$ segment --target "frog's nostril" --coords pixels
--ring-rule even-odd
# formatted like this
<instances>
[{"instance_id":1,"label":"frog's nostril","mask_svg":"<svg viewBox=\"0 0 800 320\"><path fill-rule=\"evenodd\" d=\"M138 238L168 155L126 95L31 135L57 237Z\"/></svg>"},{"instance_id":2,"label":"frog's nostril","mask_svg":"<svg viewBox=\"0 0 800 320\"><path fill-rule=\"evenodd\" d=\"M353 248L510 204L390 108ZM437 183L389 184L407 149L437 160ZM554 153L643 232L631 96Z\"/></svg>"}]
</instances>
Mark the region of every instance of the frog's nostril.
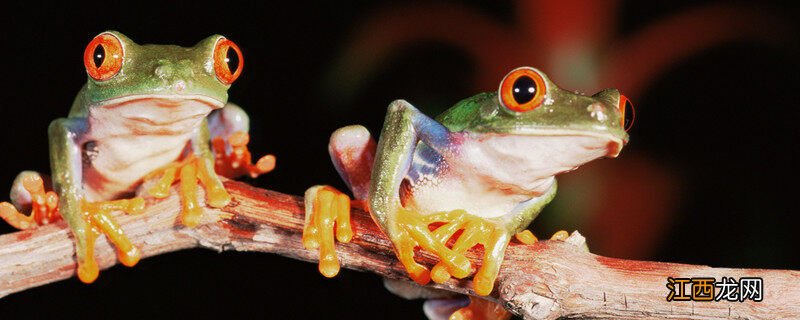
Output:
<instances>
[{"instance_id":1,"label":"frog's nostril","mask_svg":"<svg viewBox=\"0 0 800 320\"><path fill-rule=\"evenodd\" d=\"M175 91L180 92L184 91L186 88L186 82L182 80L178 80L172 86Z\"/></svg>"},{"instance_id":2,"label":"frog's nostril","mask_svg":"<svg viewBox=\"0 0 800 320\"><path fill-rule=\"evenodd\" d=\"M602 122L608 119L608 115L606 113L605 107L600 103L591 103L587 108L587 112L589 112L590 116L595 119Z\"/></svg>"}]
</instances>

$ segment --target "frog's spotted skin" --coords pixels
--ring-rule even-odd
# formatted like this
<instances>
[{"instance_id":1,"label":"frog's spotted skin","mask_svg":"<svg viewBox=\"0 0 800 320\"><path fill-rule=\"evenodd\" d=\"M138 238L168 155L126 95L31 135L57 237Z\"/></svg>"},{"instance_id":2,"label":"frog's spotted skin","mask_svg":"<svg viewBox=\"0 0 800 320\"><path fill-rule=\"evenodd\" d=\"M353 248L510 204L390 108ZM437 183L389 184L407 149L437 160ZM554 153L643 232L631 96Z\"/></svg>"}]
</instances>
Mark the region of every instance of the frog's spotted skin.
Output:
<instances>
[{"instance_id":1,"label":"frog's spotted skin","mask_svg":"<svg viewBox=\"0 0 800 320\"><path fill-rule=\"evenodd\" d=\"M213 207L224 207L231 199L216 173L231 177L247 174L254 176L270 171L274 166L274 156L263 157L254 165L250 163L251 157L247 148L249 121L245 112L236 105L227 102L227 90L241 72L243 63L241 52L233 42L219 35L210 36L191 48L168 45L139 45L117 31L106 31L95 37L86 48L83 61L90 79L77 95L68 118L54 120L49 129L53 192L37 172L23 172L15 182L11 197L14 204L0 203L0 216L13 225L23 229L50 222L63 215L75 235L79 278L86 283L96 280L99 270L93 256L94 239L103 233L117 246L120 261L129 267L137 263L140 253L115 222L111 213L116 210L134 214L144 211L143 198L123 199L135 192L145 178L159 179L154 188L146 191L156 198L166 197L172 184L179 180L182 203L181 222L190 227L199 224L201 212L196 190L199 182L206 191L206 204ZM30 215L20 214L28 209L32 210ZM209 143L214 140L214 151Z\"/></svg>"},{"instance_id":2,"label":"frog's spotted skin","mask_svg":"<svg viewBox=\"0 0 800 320\"><path fill-rule=\"evenodd\" d=\"M394 101L389 107L377 147L364 127L352 126L339 129L332 135L329 150L335 166L358 200L365 200L374 219L393 242L398 256L415 282L425 284L431 279L440 283L452 277L463 278L472 273L471 264L462 253L479 244L484 246L485 256L473 279L475 293L486 296L492 291L507 244L515 235L524 242L536 241L532 234L521 233L556 194L555 175L572 170L584 163L600 157L616 157L629 138L623 128L626 99L613 89L605 90L591 97L560 89L536 69L524 67L513 70L503 80L497 93L485 93L463 100L434 120L423 114L405 100ZM338 263L332 244L335 232L322 230L334 227L334 220L315 218L319 216L340 216L342 210L318 200L323 189L327 198L340 199L330 186L315 186L306 193L307 231L303 240L309 248L321 247L320 270L328 277L336 274ZM417 246L437 254L442 261L430 270L414 261L414 250ZM449 246L448 241L460 230L462 234ZM434 223L441 225L431 232L429 226Z\"/></svg>"}]
</instances>

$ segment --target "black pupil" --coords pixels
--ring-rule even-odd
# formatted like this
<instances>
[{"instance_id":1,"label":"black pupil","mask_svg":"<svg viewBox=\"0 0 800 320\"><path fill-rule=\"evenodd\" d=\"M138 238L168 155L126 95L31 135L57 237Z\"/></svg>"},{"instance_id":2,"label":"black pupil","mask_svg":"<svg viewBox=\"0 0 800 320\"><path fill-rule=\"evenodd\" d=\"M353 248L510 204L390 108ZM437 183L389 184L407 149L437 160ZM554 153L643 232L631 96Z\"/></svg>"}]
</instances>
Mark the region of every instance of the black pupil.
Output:
<instances>
[{"instance_id":1,"label":"black pupil","mask_svg":"<svg viewBox=\"0 0 800 320\"><path fill-rule=\"evenodd\" d=\"M231 73L235 73L239 66L239 58L236 52L236 51L229 47L227 50L226 55L227 65Z\"/></svg>"},{"instance_id":2,"label":"black pupil","mask_svg":"<svg viewBox=\"0 0 800 320\"><path fill-rule=\"evenodd\" d=\"M527 76L521 76L514 82L513 87L513 96L515 100L518 104L523 104L529 102L534 99L538 88L537 89L536 84L533 79Z\"/></svg>"},{"instance_id":3,"label":"black pupil","mask_svg":"<svg viewBox=\"0 0 800 320\"><path fill-rule=\"evenodd\" d=\"M93 61L95 65L96 68L99 68L102 64L105 58L105 50L103 46L104 45L97 45L93 53Z\"/></svg>"}]
</instances>

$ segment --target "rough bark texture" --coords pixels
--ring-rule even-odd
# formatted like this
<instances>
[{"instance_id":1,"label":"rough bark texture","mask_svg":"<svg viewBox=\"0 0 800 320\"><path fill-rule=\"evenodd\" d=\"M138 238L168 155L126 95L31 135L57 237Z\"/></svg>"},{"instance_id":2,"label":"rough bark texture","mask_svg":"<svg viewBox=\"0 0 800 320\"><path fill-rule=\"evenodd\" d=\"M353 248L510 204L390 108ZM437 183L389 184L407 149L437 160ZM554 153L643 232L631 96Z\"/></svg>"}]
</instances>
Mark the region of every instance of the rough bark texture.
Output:
<instances>
[{"instance_id":1,"label":"rough bark texture","mask_svg":"<svg viewBox=\"0 0 800 320\"><path fill-rule=\"evenodd\" d=\"M565 241L542 241L532 245L513 244L509 247L494 292L487 299L501 303L510 311L527 319L584 318L640 319L647 318L719 319L737 318L760 319L800 318L800 271L713 268L705 266L626 260L599 256L580 250L585 238L575 233ZM178 225L179 200L175 195L160 201L148 200L147 212L138 216L118 216L118 220L132 241L142 249L145 257L188 248L201 247L219 251L227 250L268 252L315 263L319 254L302 248L303 206L301 198L252 187L238 182L229 181L225 184L234 197L233 202L222 210L207 208L202 226L190 229ZM71 235L62 221L56 224L0 236L0 297L29 288L72 277L76 267ZM340 260L345 268L375 273L388 278L407 279L403 268L395 258L391 244L364 211L353 210L353 224L356 235L351 243L337 245ZM668 276L675 277L762 277L764 282L763 301L717 302L666 302ZM97 243L97 259L103 269L117 264L115 251L103 237ZM431 286L450 291L471 294L471 282L467 280L452 280ZM434 256L420 251L419 258L430 266L436 261ZM469 252L471 258L478 259L480 252Z\"/></svg>"}]
</instances>

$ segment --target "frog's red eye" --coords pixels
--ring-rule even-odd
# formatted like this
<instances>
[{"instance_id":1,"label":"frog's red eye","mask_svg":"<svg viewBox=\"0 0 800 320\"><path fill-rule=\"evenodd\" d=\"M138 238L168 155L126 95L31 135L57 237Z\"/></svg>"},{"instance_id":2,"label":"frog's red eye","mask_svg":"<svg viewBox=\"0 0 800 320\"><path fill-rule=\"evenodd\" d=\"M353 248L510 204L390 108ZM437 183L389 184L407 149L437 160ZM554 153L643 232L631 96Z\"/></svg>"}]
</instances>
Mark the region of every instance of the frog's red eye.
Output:
<instances>
[{"instance_id":1,"label":"frog's red eye","mask_svg":"<svg viewBox=\"0 0 800 320\"><path fill-rule=\"evenodd\" d=\"M633 124L635 119L635 110L633 105L627 97L623 95L620 95L618 108L621 116L620 120L620 124L624 129L625 131L629 131Z\"/></svg>"},{"instance_id":2,"label":"frog's red eye","mask_svg":"<svg viewBox=\"0 0 800 320\"><path fill-rule=\"evenodd\" d=\"M242 54L238 46L233 42L222 37L217 43L213 53L214 61L214 67L218 80L225 84L231 84L238 78L242 71L243 65L243 59Z\"/></svg>"},{"instance_id":3,"label":"frog's red eye","mask_svg":"<svg viewBox=\"0 0 800 320\"><path fill-rule=\"evenodd\" d=\"M530 111L538 107L544 99L547 90L545 82L542 76L534 69L527 67L523 67L514 70L507 74L500 84L499 93L500 102L507 108L516 112L523 112Z\"/></svg>"},{"instance_id":4,"label":"frog's red eye","mask_svg":"<svg viewBox=\"0 0 800 320\"><path fill-rule=\"evenodd\" d=\"M95 37L87 46L84 53L84 64L88 74L92 78L98 81L108 80L119 72L122 68L124 53L120 40L112 34L108 33L104 33Z\"/></svg>"}]
</instances>

